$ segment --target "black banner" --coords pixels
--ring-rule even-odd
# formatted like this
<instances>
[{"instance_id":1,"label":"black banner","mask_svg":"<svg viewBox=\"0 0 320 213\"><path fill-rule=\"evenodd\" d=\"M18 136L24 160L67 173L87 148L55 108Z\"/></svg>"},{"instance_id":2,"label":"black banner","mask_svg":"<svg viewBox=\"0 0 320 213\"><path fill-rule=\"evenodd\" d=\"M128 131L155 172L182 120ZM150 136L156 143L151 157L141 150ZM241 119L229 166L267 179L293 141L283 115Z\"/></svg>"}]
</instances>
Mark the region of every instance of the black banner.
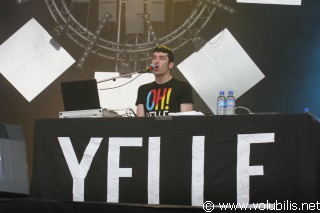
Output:
<instances>
[{"instance_id":1,"label":"black banner","mask_svg":"<svg viewBox=\"0 0 320 213\"><path fill-rule=\"evenodd\" d=\"M319 197L319 128L319 122L307 113L297 115L246 115L224 116L193 116L129 118L84 118L35 120L35 132L33 170L31 189L31 196L37 198L82 201L98 201L112 203L128 203L185 205L200 206L206 201L210 201L214 204L229 203L284 203L291 203L316 202Z\"/></svg>"}]
</instances>

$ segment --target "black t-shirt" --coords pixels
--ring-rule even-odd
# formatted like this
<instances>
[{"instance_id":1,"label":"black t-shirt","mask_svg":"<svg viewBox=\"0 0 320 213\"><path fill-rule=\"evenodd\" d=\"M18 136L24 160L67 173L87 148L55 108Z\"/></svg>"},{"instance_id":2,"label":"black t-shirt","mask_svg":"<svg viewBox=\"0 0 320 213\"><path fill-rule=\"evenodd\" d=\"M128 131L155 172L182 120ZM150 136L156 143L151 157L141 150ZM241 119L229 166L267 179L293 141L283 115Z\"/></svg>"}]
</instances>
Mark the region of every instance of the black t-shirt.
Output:
<instances>
[{"instance_id":1,"label":"black t-shirt","mask_svg":"<svg viewBox=\"0 0 320 213\"><path fill-rule=\"evenodd\" d=\"M161 116L168 115L169 112L180 112L180 103L193 103L192 89L189 83L172 78L171 80L163 84L157 84L156 82L152 82L147 84L141 85L138 90L138 94L136 102L136 105L140 104L144 105L145 114L148 116Z\"/></svg>"}]
</instances>

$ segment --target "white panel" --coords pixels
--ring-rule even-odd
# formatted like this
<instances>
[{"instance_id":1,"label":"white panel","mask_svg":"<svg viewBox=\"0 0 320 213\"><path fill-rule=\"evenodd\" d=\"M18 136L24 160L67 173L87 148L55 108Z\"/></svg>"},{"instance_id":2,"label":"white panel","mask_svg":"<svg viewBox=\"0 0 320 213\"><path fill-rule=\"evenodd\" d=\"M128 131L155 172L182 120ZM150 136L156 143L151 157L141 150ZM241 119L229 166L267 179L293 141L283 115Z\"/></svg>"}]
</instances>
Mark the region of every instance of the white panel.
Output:
<instances>
[{"instance_id":1,"label":"white panel","mask_svg":"<svg viewBox=\"0 0 320 213\"><path fill-rule=\"evenodd\" d=\"M252 3L269 4L273 4L290 5L301 5L301 0L237 0L238 3Z\"/></svg>"},{"instance_id":2,"label":"white panel","mask_svg":"<svg viewBox=\"0 0 320 213\"><path fill-rule=\"evenodd\" d=\"M138 34L143 33L143 27L144 19L143 21L144 8L144 4L143 0L126 0L126 34Z\"/></svg>"},{"instance_id":3,"label":"white panel","mask_svg":"<svg viewBox=\"0 0 320 213\"><path fill-rule=\"evenodd\" d=\"M110 22L112 22L116 21L117 15L117 1L115 0L99 0L99 14L98 19L99 21L103 19L105 17L105 13L107 12L111 14L113 16L107 20Z\"/></svg>"},{"instance_id":4,"label":"white panel","mask_svg":"<svg viewBox=\"0 0 320 213\"><path fill-rule=\"evenodd\" d=\"M51 37L39 23L34 19L32 19L22 27L0 46L0 71L3 75L28 101L32 100L76 61L57 43L52 43Z\"/></svg>"},{"instance_id":5,"label":"white panel","mask_svg":"<svg viewBox=\"0 0 320 213\"><path fill-rule=\"evenodd\" d=\"M72 0L73 3L90 3L90 0Z\"/></svg>"},{"instance_id":6,"label":"white panel","mask_svg":"<svg viewBox=\"0 0 320 213\"><path fill-rule=\"evenodd\" d=\"M164 0L147 0L146 3L146 5L147 13L151 15L150 16L151 21L160 22L164 22L165 20L165 4Z\"/></svg>"},{"instance_id":7,"label":"white panel","mask_svg":"<svg viewBox=\"0 0 320 213\"><path fill-rule=\"evenodd\" d=\"M214 114L216 111L216 100L220 91L225 91L225 93L229 90L233 90L236 98L238 98L257 83L264 78L264 75L228 30L226 28L208 42L206 44L200 51L194 53L177 66L181 72L186 78L211 110Z\"/></svg>"},{"instance_id":8,"label":"white panel","mask_svg":"<svg viewBox=\"0 0 320 213\"><path fill-rule=\"evenodd\" d=\"M136 113L136 108L135 104L137 96L138 88L140 85L154 81L154 75L151 73L145 73L140 76L134 80L133 80L139 74L133 74L131 78L119 78L114 81L112 80L103 82L98 84L99 95L100 103L101 107L104 108L116 111L119 114L124 114L126 110L124 109L132 108ZM120 75L116 72L95 72L95 78L98 82L105 79L111 79ZM119 86L125 84L127 85L117 88L113 88ZM133 81L127 84L131 79ZM103 90L107 88L107 90Z\"/></svg>"}]
</instances>

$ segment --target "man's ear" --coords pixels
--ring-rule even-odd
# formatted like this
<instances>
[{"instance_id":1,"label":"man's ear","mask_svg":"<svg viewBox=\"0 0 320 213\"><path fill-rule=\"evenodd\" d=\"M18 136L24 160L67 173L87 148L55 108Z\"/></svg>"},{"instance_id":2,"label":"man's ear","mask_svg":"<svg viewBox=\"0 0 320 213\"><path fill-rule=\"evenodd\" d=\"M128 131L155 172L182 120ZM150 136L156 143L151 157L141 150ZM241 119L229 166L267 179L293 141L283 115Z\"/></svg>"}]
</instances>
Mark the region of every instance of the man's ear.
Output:
<instances>
[{"instance_id":1,"label":"man's ear","mask_svg":"<svg viewBox=\"0 0 320 213\"><path fill-rule=\"evenodd\" d=\"M169 62L168 67L169 65L169 69L172 69L174 65L174 62Z\"/></svg>"}]
</instances>

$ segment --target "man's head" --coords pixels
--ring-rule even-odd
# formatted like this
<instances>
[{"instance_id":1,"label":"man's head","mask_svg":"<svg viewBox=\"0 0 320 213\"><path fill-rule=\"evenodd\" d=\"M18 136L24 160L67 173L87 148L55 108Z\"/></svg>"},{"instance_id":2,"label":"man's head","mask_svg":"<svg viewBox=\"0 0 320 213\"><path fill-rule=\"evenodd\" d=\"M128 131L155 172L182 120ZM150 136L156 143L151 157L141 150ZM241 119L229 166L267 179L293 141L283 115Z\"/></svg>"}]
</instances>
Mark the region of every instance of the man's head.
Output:
<instances>
[{"instance_id":1,"label":"man's head","mask_svg":"<svg viewBox=\"0 0 320 213\"><path fill-rule=\"evenodd\" d=\"M172 62L174 62L174 54L173 52L169 47L165 46L156 46L153 50L152 55L154 52L158 52L167 53L167 55L169 59L169 63Z\"/></svg>"}]
</instances>

